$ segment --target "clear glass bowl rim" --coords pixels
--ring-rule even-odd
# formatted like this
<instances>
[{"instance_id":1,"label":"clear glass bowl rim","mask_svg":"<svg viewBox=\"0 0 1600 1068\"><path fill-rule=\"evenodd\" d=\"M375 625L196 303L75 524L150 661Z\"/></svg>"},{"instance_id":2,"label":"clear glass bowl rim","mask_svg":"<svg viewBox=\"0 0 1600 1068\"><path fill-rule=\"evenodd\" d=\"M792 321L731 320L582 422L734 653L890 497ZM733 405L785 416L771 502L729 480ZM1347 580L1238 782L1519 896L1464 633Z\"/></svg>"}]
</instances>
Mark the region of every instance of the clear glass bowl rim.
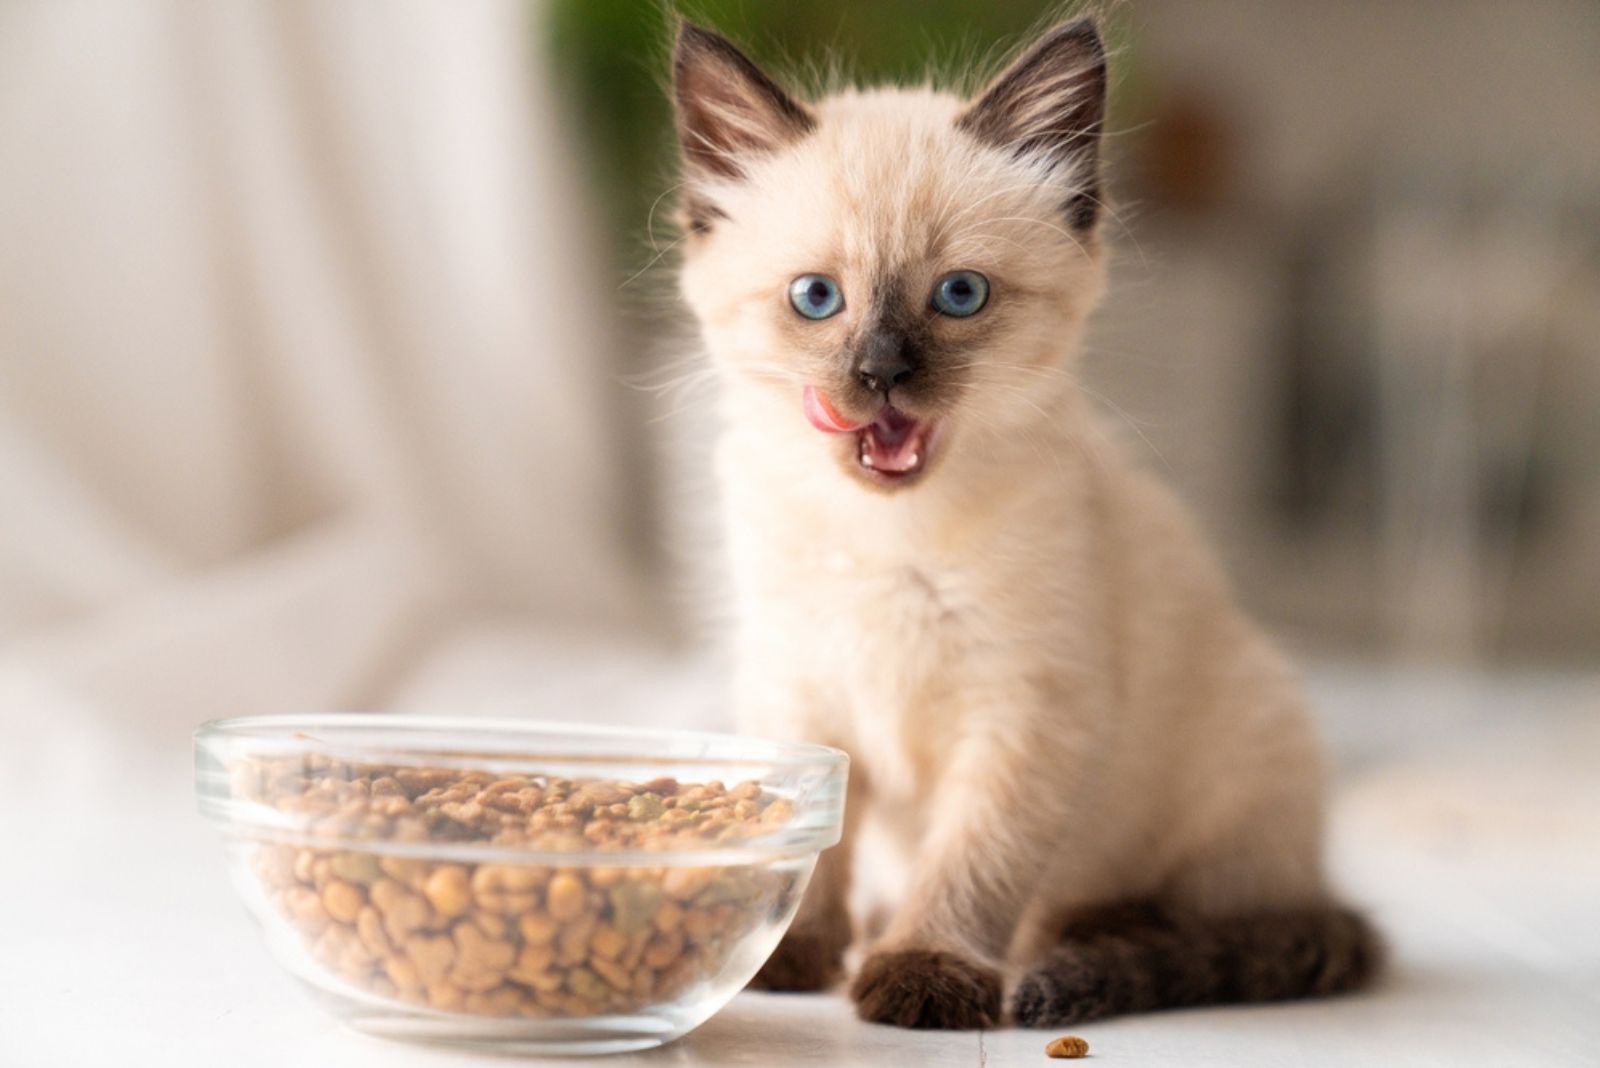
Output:
<instances>
[{"instance_id":1,"label":"clear glass bowl rim","mask_svg":"<svg viewBox=\"0 0 1600 1068\"><path fill-rule=\"evenodd\" d=\"M196 792L199 811L227 833L291 844L473 862L650 867L758 863L765 859L816 852L840 841L848 757L843 751L815 743L788 742L700 730L489 718L338 712L235 717L208 721L195 729ZM812 776L821 790L798 806L793 820L778 832L733 843L661 850L545 850L478 843L406 842L393 839L339 839L310 834L300 819L264 804L234 797L223 760L248 755L279 756L312 753L352 762L409 766L487 768L503 774L531 773L579 776L587 768L632 769L639 780L672 774L676 766L688 766L735 781L786 772ZM461 736L474 734L512 747L502 753L474 746ZM333 741L303 735L333 728L365 738ZM402 731L411 736L404 744L385 743L384 735ZM437 735L435 744L416 744L418 735ZM577 740L589 742L591 748L568 748Z\"/></svg>"}]
</instances>

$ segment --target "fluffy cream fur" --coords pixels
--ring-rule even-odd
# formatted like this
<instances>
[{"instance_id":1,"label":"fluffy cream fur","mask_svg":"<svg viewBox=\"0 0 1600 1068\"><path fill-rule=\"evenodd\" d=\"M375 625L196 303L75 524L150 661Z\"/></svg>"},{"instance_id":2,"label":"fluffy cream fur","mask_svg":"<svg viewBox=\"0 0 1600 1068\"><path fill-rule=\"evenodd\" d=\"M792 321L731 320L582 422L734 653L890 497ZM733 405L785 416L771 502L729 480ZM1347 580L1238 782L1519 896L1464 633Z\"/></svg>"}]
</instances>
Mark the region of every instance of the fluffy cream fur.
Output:
<instances>
[{"instance_id":1,"label":"fluffy cream fur","mask_svg":"<svg viewBox=\"0 0 1600 1068\"><path fill-rule=\"evenodd\" d=\"M1289 667L1242 613L1182 506L1099 429L1071 375L1084 324L1102 292L1106 251L1095 227L1073 228L1061 207L1094 163L1021 155L957 128L970 103L930 88L838 92L784 116L715 70L719 107L731 118L719 136L714 113L681 119L711 165L689 166L682 290L722 376L725 426L717 453L738 607L737 707L749 732L833 743L852 754L851 814L871 808L915 860L902 897L867 959L919 949L997 971L1026 969L1048 948L1061 913L1090 904L1145 898L1215 917L1318 906L1323 898L1320 752ZM801 388L818 385L865 414L849 386L849 350L883 278L895 278L919 307L938 276L955 269L981 270L993 284L989 306L968 320L930 318L944 388L917 411L938 424L926 470L901 489L860 478L852 435L820 434L802 416ZM850 842L826 854L785 951L838 958ZM788 305L789 281L811 271L839 280L847 309L832 320L806 321ZM702 62L679 45L680 110Z\"/></svg>"}]
</instances>

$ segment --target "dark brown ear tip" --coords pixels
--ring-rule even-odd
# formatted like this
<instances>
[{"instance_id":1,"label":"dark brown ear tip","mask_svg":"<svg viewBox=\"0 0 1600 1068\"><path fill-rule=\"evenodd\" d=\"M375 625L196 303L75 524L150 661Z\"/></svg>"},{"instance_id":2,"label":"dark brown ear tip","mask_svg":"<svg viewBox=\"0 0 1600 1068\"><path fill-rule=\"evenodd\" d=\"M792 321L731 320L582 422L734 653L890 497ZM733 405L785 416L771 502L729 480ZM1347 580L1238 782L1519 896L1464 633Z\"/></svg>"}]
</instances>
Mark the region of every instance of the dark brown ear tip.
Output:
<instances>
[{"instance_id":1,"label":"dark brown ear tip","mask_svg":"<svg viewBox=\"0 0 1600 1068\"><path fill-rule=\"evenodd\" d=\"M677 24L673 50L673 69L675 74L681 74L688 66L699 58L720 53L725 54L731 47L730 43L717 32L680 17Z\"/></svg>"},{"instance_id":2,"label":"dark brown ear tip","mask_svg":"<svg viewBox=\"0 0 1600 1068\"><path fill-rule=\"evenodd\" d=\"M770 151L813 130L816 121L807 108L789 96L731 41L714 31L685 20L679 20L672 63L672 91L677 114L679 142L687 166L729 178L741 174L739 156Z\"/></svg>"},{"instance_id":3,"label":"dark brown ear tip","mask_svg":"<svg viewBox=\"0 0 1600 1068\"><path fill-rule=\"evenodd\" d=\"M695 55L714 55L738 59L743 57L737 47L726 37L714 30L680 18L677 31L674 50L676 58L680 63L687 57Z\"/></svg>"},{"instance_id":4,"label":"dark brown ear tip","mask_svg":"<svg viewBox=\"0 0 1600 1068\"><path fill-rule=\"evenodd\" d=\"M715 32L709 29L680 16L676 18L675 44L678 48L693 47L708 44L719 37Z\"/></svg>"},{"instance_id":5,"label":"dark brown ear tip","mask_svg":"<svg viewBox=\"0 0 1600 1068\"><path fill-rule=\"evenodd\" d=\"M1106 58L1106 50L1096 22L1091 16L1083 16L1058 25L1044 34L1035 46L1035 50L1040 53L1059 51L1075 53L1090 58L1103 64Z\"/></svg>"}]
</instances>

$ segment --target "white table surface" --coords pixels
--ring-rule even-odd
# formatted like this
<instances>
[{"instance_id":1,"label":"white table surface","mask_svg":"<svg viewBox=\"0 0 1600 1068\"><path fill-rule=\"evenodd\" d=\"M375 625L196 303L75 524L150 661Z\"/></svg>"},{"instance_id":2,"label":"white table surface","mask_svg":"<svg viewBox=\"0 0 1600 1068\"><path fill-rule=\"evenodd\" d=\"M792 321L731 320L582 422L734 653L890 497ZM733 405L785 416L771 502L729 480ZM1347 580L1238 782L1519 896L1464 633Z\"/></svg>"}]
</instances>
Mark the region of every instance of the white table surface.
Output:
<instances>
[{"instance_id":1,"label":"white table surface","mask_svg":"<svg viewBox=\"0 0 1600 1068\"><path fill-rule=\"evenodd\" d=\"M1395 944L1396 967L1381 989L1338 1001L1158 1014L1080 1026L1098 1064L1207 1066L1378 1065L1600 1065L1600 701L1591 685L1549 687L1535 682L1470 691L1480 713L1461 718L1448 690L1428 690L1456 725L1445 734L1370 744L1345 776L1335 804L1335 871L1354 899L1370 907ZM401 1044L352 1033L329 1019L276 968L227 884L214 835L193 812L186 729L123 735L102 725L69 725L55 734L36 731L29 746L0 751L0 831L9 847L0 880L0 1067L15 1068L149 1064L165 1066L381 1065L385 1068L507 1063L504 1058ZM858 1023L842 997L743 994L696 1033L661 1050L607 1059L616 1065L1042 1065L1047 1032L913 1033ZM1381 722L1383 701L1400 699L1357 674L1323 686L1336 703L1364 704Z\"/></svg>"}]
</instances>

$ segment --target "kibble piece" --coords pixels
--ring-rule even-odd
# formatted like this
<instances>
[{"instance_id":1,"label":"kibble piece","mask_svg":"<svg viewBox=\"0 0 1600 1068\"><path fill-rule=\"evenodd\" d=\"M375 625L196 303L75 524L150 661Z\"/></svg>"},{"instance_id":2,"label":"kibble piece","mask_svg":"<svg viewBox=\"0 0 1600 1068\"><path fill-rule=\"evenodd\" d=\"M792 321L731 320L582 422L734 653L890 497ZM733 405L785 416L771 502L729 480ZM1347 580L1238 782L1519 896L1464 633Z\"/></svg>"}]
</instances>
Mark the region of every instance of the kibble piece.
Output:
<instances>
[{"instance_id":1,"label":"kibble piece","mask_svg":"<svg viewBox=\"0 0 1600 1068\"><path fill-rule=\"evenodd\" d=\"M614 962L619 958L629 942L628 937L609 924L602 924L592 934L589 941L589 947L595 957Z\"/></svg>"},{"instance_id":2,"label":"kibble piece","mask_svg":"<svg viewBox=\"0 0 1600 1068\"><path fill-rule=\"evenodd\" d=\"M581 788L573 800L580 800L591 808L611 805L627 800L628 792L615 783L596 782L588 784Z\"/></svg>"},{"instance_id":3,"label":"kibble piece","mask_svg":"<svg viewBox=\"0 0 1600 1068\"><path fill-rule=\"evenodd\" d=\"M420 889L429 873L430 865L424 861L408 858L386 856L379 859L379 868L391 878L405 887L413 889Z\"/></svg>"},{"instance_id":4,"label":"kibble piece","mask_svg":"<svg viewBox=\"0 0 1600 1068\"><path fill-rule=\"evenodd\" d=\"M591 869L588 873L588 880L594 888L604 890L608 890L616 885L625 877L625 873L622 869L609 867ZM590 826L598 826L603 828L603 824L594 824ZM596 836L603 840L603 833Z\"/></svg>"},{"instance_id":5,"label":"kibble piece","mask_svg":"<svg viewBox=\"0 0 1600 1068\"><path fill-rule=\"evenodd\" d=\"M1067 1035L1055 1039L1048 1043L1045 1049L1046 1055L1052 1058L1073 1059L1087 1057L1089 1050L1089 1046L1086 1040L1076 1035Z\"/></svg>"},{"instance_id":6,"label":"kibble piece","mask_svg":"<svg viewBox=\"0 0 1600 1068\"><path fill-rule=\"evenodd\" d=\"M369 892L372 901L383 915L385 930L394 942L404 942L408 935L426 926L431 918L431 908L424 898L405 889L391 879L383 879L375 883Z\"/></svg>"},{"instance_id":7,"label":"kibble piece","mask_svg":"<svg viewBox=\"0 0 1600 1068\"><path fill-rule=\"evenodd\" d=\"M360 911L356 920L356 929L363 946L376 957L386 957L393 949L384 933L381 917L375 907L366 904Z\"/></svg>"},{"instance_id":8,"label":"kibble piece","mask_svg":"<svg viewBox=\"0 0 1600 1068\"><path fill-rule=\"evenodd\" d=\"M636 822L647 822L659 819L665 810L662 798L654 793L647 792L636 795L628 801L627 807L628 818Z\"/></svg>"},{"instance_id":9,"label":"kibble piece","mask_svg":"<svg viewBox=\"0 0 1600 1068\"><path fill-rule=\"evenodd\" d=\"M698 943L708 942L717 930L716 915L712 908L695 908L687 912L684 917L683 926L690 939Z\"/></svg>"},{"instance_id":10,"label":"kibble piece","mask_svg":"<svg viewBox=\"0 0 1600 1068\"><path fill-rule=\"evenodd\" d=\"M522 996L513 987L500 986L487 991L468 993L464 1006L467 1012L481 1015L504 1016L516 1013L520 1005Z\"/></svg>"},{"instance_id":11,"label":"kibble piece","mask_svg":"<svg viewBox=\"0 0 1600 1068\"><path fill-rule=\"evenodd\" d=\"M681 901L685 901L694 897L710 883L716 874L716 870L708 868L679 868L670 869L663 879L662 888L666 894Z\"/></svg>"},{"instance_id":12,"label":"kibble piece","mask_svg":"<svg viewBox=\"0 0 1600 1068\"><path fill-rule=\"evenodd\" d=\"M518 928L524 943L531 945L547 945L553 941L559 928L558 923L547 913L532 911L523 914L518 921Z\"/></svg>"},{"instance_id":13,"label":"kibble piece","mask_svg":"<svg viewBox=\"0 0 1600 1068\"><path fill-rule=\"evenodd\" d=\"M663 933L669 933L678 929L681 925L684 914L682 907L675 902L667 901L660 906L654 918L654 926Z\"/></svg>"},{"instance_id":14,"label":"kibble piece","mask_svg":"<svg viewBox=\"0 0 1600 1068\"><path fill-rule=\"evenodd\" d=\"M606 984L592 971L583 967L574 967L568 973L566 983L569 990L579 997L591 1002L603 999L607 992Z\"/></svg>"},{"instance_id":15,"label":"kibble piece","mask_svg":"<svg viewBox=\"0 0 1600 1068\"><path fill-rule=\"evenodd\" d=\"M346 924L353 924L366 902L364 895L356 886L338 879L331 879L322 890L321 900L324 908L333 919Z\"/></svg>"},{"instance_id":16,"label":"kibble piece","mask_svg":"<svg viewBox=\"0 0 1600 1068\"><path fill-rule=\"evenodd\" d=\"M598 916L589 914L567 926L558 934L556 940L557 958L563 965L572 965L583 961L588 954L590 937L599 924Z\"/></svg>"},{"instance_id":17,"label":"kibble piece","mask_svg":"<svg viewBox=\"0 0 1600 1068\"><path fill-rule=\"evenodd\" d=\"M682 953L685 940L681 929L675 928L671 932L657 935L643 954L643 962L651 968L659 970L668 966Z\"/></svg>"},{"instance_id":18,"label":"kibble piece","mask_svg":"<svg viewBox=\"0 0 1600 1068\"><path fill-rule=\"evenodd\" d=\"M465 911L473 901L469 878L465 869L458 865L440 865L427 878L423 886L423 894L439 913L448 918L455 918Z\"/></svg>"},{"instance_id":19,"label":"kibble piece","mask_svg":"<svg viewBox=\"0 0 1600 1068\"><path fill-rule=\"evenodd\" d=\"M550 945L524 945L519 953L513 966L508 973L508 978L516 982L532 987L537 987L541 978L549 973L555 961L555 951Z\"/></svg>"},{"instance_id":20,"label":"kibble piece","mask_svg":"<svg viewBox=\"0 0 1600 1068\"><path fill-rule=\"evenodd\" d=\"M511 921L505 916L480 910L473 913L470 917L470 922L474 923L486 936L493 940L505 941L510 939L513 926Z\"/></svg>"},{"instance_id":21,"label":"kibble piece","mask_svg":"<svg viewBox=\"0 0 1600 1068\"><path fill-rule=\"evenodd\" d=\"M617 991L628 991L632 984L632 975L620 965L611 960L600 957L591 957L588 965Z\"/></svg>"},{"instance_id":22,"label":"kibble piece","mask_svg":"<svg viewBox=\"0 0 1600 1068\"><path fill-rule=\"evenodd\" d=\"M332 874L338 878L350 883L367 886L383 876L377 858L370 853L360 852L340 852L331 857L329 863Z\"/></svg>"},{"instance_id":23,"label":"kibble piece","mask_svg":"<svg viewBox=\"0 0 1600 1068\"><path fill-rule=\"evenodd\" d=\"M428 986L427 995L428 1001L431 1006L442 1011L460 1011L465 1007L466 993L459 988L444 982Z\"/></svg>"},{"instance_id":24,"label":"kibble piece","mask_svg":"<svg viewBox=\"0 0 1600 1068\"><path fill-rule=\"evenodd\" d=\"M619 963L625 968L632 969L638 964L646 948L655 935L654 927L642 926L628 937L628 942L619 959Z\"/></svg>"},{"instance_id":25,"label":"kibble piece","mask_svg":"<svg viewBox=\"0 0 1600 1068\"><path fill-rule=\"evenodd\" d=\"M629 936L651 924L661 906L662 892L659 884L637 878L629 878L612 887L608 895L612 909L612 920L617 930Z\"/></svg>"},{"instance_id":26,"label":"kibble piece","mask_svg":"<svg viewBox=\"0 0 1600 1068\"><path fill-rule=\"evenodd\" d=\"M414 992L420 990L423 985L416 965L404 956L395 955L385 958L383 964L384 972L390 981L402 992Z\"/></svg>"},{"instance_id":27,"label":"kibble piece","mask_svg":"<svg viewBox=\"0 0 1600 1068\"><path fill-rule=\"evenodd\" d=\"M482 908L512 915L530 910L537 905L537 888L542 882L541 874L533 868L502 865L482 865L473 874L470 884L478 905Z\"/></svg>"},{"instance_id":28,"label":"kibble piece","mask_svg":"<svg viewBox=\"0 0 1600 1068\"><path fill-rule=\"evenodd\" d=\"M441 983L454 962L456 954L456 946L450 937L443 935L433 936L417 935L405 943L405 950L423 983L430 988L430 1000L434 987Z\"/></svg>"},{"instance_id":29,"label":"kibble piece","mask_svg":"<svg viewBox=\"0 0 1600 1068\"><path fill-rule=\"evenodd\" d=\"M450 973L450 979L466 991L485 991L500 984L516 959L516 948L506 942L491 940L476 926L468 921L455 926L454 936L457 952L454 965Z\"/></svg>"},{"instance_id":30,"label":"kibble piece","mask_svg":"<svg viewBox=\"0 0 1600 1068\"><path fill-rule=\"evenodd\" d=\"M655 973L649 966L640 966L633 972L632 991L637 998L648 998L653 992L655 983Z\"/></svg>"},{"instance_id":31,"label":"kibble piece","mask_svg":"<svg viewBox=\"0 0 1600 1068\"><path fill-rule=\"evenodd\" d=\"M586 906L586 891L582 882L570 872L560 872L551 879L547 892L547 907L552 918L560 923L572 922L582 915Z\"/></svg>"},{"instance_id":32,"label":"kibble piece","mask_svg":"<svg viewBox=\"0 0 1600 1068\"><path fill-rule=\"evenodd\" d=\"M329 918L318 894L307 887L300 886L290 889L285 897L290 914L298 926L309 936L314 936L329 922Z\"/></svg>"},{"instance_id":33,"label":"kibble piece","mask_svg":"<svg viewBox=\"0 0 1600 1068\"><path fill-rule=\"evenodd\" d=\"M514 977L517 982L529 987L535 992L536 996L542 994L546 995L551 994L560 989L564 980L563 974L555 969L543 972L535 973L522 977Z\"/></svg>"}]
</instances>

